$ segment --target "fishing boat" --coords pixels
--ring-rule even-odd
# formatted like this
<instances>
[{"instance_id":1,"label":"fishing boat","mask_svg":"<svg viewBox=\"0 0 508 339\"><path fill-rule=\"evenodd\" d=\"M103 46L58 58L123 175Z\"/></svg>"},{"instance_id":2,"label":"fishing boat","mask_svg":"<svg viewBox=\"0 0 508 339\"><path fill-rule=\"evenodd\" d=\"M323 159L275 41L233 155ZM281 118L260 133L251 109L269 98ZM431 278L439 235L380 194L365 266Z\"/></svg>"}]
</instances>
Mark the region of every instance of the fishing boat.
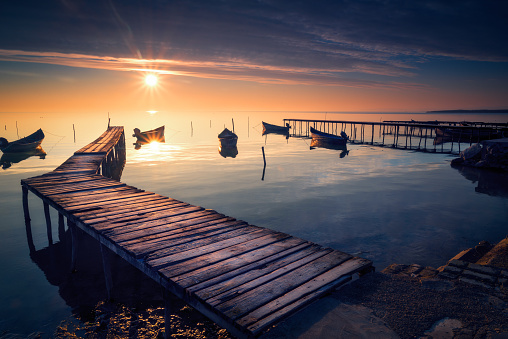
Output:
<instances>
[{"instance_id":1,"label":"fishing boat","mask_svg":"<svg viewBox=\"0 0 508 339\"><path fill-rule=\"evenodd\" d=\"M224 128L224 129L218 136L219 140L221 144L221 147L236 147L237 143L238 137L235 133L226 128Z\"/></svg>"},{"instance_id":2,"label":"fishing boat","mask_svg":"<svg viewBox=\"0 0 508 339\"><path fill-rule=\"evenodd\" d=\"M149 143L153 141L161 142L165 142L164 137L164 132L165 126L162 126L155 129L142 132L137 128L134 129L134 132L133 137L137 138L136 144L145 144Z\"/></svg>"},{"instance_id":3,"label":"fishing boat","mask_svg":"<svg viewBox=\"0 0 508 339\"><path fill-rule=\"evenodd\" d=\"M40 146L45 136L41 128L35 132L28 136L12 142L8 142L6 138L0 138L0 150L4 153L27 152L35 149Z\"/></svg>"},{"instance_id":4,"label":"fishing boat","mask_svg":"<svg viewBox=\"0 0 508 339\"><path fill-rule=\"evenodd\" d=\"M483 128L464 126L452 128L452 127L445 128L443 127L435 127L436 136L443 138L448 138L452 139L456 141L462 140L466 141L473 140L485 140L501 138L505 137L505 135L508 135L508 131L500 129L487 128Z\"/></svg>"},{"instance_id":5,"label":"fishing boat","mask_svg":"<svg viewBox=\"0 0 508 339\"><path fill-rule=\"evenodd\" d=\"M316 128L310 127L311 136L313 140L319 140L326 143L331 144L346 145L348 139L349 139L345 132L341 131L341 136L336 135L323 132L315 129Z\"/></svg>"},{"instance_id":6,"label":"fishing boat","mask_svg":"<svg viewBox=\"0 0 508 339\"><path fill-rule=\"evenodd\" d=\"M287 122L285 126L280 126L267 123L263 121L262 120L263 130L262 135L268 134L270 133L288 135L289 133L290 126Z\"/></svg>"}]
</instances>

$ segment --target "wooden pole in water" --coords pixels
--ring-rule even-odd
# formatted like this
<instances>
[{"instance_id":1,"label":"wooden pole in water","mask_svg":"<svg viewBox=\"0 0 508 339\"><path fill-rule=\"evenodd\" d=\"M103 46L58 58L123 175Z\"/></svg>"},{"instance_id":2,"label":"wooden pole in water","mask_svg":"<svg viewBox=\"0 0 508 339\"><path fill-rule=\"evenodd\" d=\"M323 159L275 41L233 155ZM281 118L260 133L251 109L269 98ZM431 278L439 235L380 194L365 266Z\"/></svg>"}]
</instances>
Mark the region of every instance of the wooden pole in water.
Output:
<instances>
[{"instance_id":1,"label":"wooden pole in water","mask_svg":"<svg viewBox=\"0 0 508 339\"><path fill-rule=\"evenodd\" d=\"M374 142L374 124L372 124L372 134L371 143L373 146Z\"/></svg>"},{"instance_id":2,"label":"wooden pole in water","mask_svg":"<svg viewBox=\"0 0 508 339\"><path fill-rule=\"evenodd\" d=\"M43 204L45 217L46 221L47 231L48 241L50 245L53 244L52 233L51 224L51 220L49 210L49 205L48 203L44 201Z\"/></svg>"},{"instance_id":3,"label":"wooden pole in water","mask_svg":"<svg viewBox=\"0 0 508 339\"><path fill-rule=\"evenodd\" d=\"M112 288L113 284L112 283L111 268L109 254L106 248L102 243L100 244L103 267L104 274L108 300L112 299L111 298L112 292Z\"/></svg>"},{"instance_id":4,"label":"wooden pole in water","mask_svg":"<svg viewBox=\"0 0 508 339\"><path fill-rule=\"evenodd\" d=\"M35 247L33 242L33 238L31 228L31 221L29 212L28 199L28 189L24 186L22 186L22 197L24 216L26 231L28 244L30 253L36 252L35 251Z\"/></svg>"},{"instance_id":5,"label":"wooden pole in water","mask_svg":"<svg viewBox=\"0 0 508 339\"><path fill-rule=\"evenodd\" d=\"M75 126L73 123L73 129L74 139L74 143L76 143L75 127Z\"/></svg>"},{"instance_id":6,"label":"wooden pole in water","mask_svg":"<svg viewBox=\"0 0 508 339\"><path fill-rule=\"evenodd\" d=\"M232 123L233 133L235 129L234 126L234 120L232 117Z\"/></svg>"}]
</instances>

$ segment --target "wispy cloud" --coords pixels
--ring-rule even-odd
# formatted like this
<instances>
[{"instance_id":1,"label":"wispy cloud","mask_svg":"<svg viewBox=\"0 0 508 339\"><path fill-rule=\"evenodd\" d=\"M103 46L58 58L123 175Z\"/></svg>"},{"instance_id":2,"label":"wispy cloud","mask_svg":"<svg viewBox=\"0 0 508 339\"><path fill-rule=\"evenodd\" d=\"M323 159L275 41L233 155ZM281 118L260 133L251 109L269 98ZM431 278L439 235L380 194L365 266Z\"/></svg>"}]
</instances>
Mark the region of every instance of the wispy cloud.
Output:
<instances>
[{"instance_id":1,"label":"wispy cloud","mask_svg":"<svg viewBox=\"0 0 508 339\"><path fill-rule=\"evenodd\" d=\"M379 87L390 88L406 88L410 87L421 88L421 85L409 83L366 80L343 76L344 71L331 69L283 67L250 64L236 60L225 60L218 62L190 61L157 59L150 60L146 59L124 58L78 54L70 54L54 52L37 52L0 49L0 61L40 63L91 69L99 69L112 71L149 72L162 74L217 79L248 81L276 84L294 84L375 88ZM371 72L371 70L357 70L361 72Z\"/></svg>"}]
</instances>

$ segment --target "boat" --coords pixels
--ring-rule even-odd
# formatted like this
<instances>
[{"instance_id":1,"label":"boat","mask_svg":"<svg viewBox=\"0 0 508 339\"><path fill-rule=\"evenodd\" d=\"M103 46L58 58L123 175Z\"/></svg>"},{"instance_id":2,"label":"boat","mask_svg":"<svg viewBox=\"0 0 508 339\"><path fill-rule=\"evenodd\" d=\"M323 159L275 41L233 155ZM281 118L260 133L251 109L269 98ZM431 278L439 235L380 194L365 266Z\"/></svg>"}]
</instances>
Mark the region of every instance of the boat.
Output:
<instances>
[{"instance_id":1,"label":"boat","mask_svg":"<svg viewBox=\"0 0 508 339\"><path fill-rule=\"evenodd\" d=\"M224 128L224 129L218 136L219 140L221 144L221 147L236 147L237 143L238 137L235 133L226 128Z\"/></svg>"},{"instance_id":2,"label":"boat","mask_svg":"<svg viewBox=\"0 0 508 339\"><path fill-rule=\"evenodd\" d=\"M27 152L35 149L40 146L45 136L42 129L38 129L37 131L28 136L12 142L8 142L6 138L0 138L0 150L4 153Z\"/></svg>"},{"instance_id":3,"label":"boat","mask_svg":"<svg viewBox=\"0 0 508 339\"><path fill-rule=\"evenodd\" d=\"M142 132L141 132L139 128L135 128L134 131L133 137L137 138L136 144L147 144L154 141L161 142L165 142L164 136L164 132L165 126L162 126L155 129Z\"/></svg>"},{"instance_id":4,"label":"boat","mask_svg":"<svg viewBox=\"0 0 508 339\"><path fill-rule=\"evenodd\" d=\"M467 141L488 140L493 139L502 138L508 135L508 131L500 129L483 128L464 126L452 128L436 127L435 130L436 136L445 139L449 138L450 140L459 141Z\"/></svg>"},{"instance_id":5,"label":"boat","mask_svg":"<svg viewBox=\"0 0 508 339\"><path fill-rule=\"evenodd\" d=\"M345 132L341 131L341 136L336 135L323 132L315 129L316 128L310 127L311 136L313 140L319 140L325 142L329 144L344 145L346 145L348 139L349 139Z\"/></svg>"},{"instance_id":6,"label":"boat","mask_svg":"<svg viewBox=\"0 0 508 339\"><path fill-rule=\"evenodd\" d=\"M310 150L312 150L316 148L323 148L333 150L340 150L341 152L340 154L340 158L342 158L349 154L346 143L331 143L329 142L325 139L312 139L310 145Z\"/></svg>"},{"instance_id":7,"label":"boat","mask_svg":"<svg viewBox=\"0 0 508 339\"><path fill-rule=\"evenodd\" d=\"M3 153L0 159L0 165L4 170L10 168L13 164L18 163L27 159L33 156L37 156L41 159L45 159L46 153L40 145L34 149L28 151L20 152Z\"/></svg>"},{"instance_id":8,"label":"boat","mask_svg":"<svg viewBox=\"0 0 508 339\"><path fill-rule=\"evenodd\" d=\"M287 122L285 126L280 126L267 123L266 122L262 121L263 129L262 135L268 134L270 133L288 135L289 133L290 126Z\"/></svg>"}]
</instances>

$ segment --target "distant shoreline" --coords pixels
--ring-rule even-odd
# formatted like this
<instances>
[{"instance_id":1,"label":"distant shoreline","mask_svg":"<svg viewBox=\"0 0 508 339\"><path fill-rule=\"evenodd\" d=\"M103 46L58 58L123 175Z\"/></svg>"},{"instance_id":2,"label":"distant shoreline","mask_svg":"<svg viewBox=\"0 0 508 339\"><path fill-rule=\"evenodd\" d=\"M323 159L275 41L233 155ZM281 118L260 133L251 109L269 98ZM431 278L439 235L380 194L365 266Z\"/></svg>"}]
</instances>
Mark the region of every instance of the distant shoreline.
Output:
<instances>
[{"instance_id":1,"label":"distant shoreline","mask_svg":"<svg viewBox=\"0 0 508 339\"><path fill-rule=\"evenodd\" d=\"M486 110L440 110L428 111L425 113L508 113L508 109L504 109L496 110L484 109Z\"/></svg>"}]
</instances>

